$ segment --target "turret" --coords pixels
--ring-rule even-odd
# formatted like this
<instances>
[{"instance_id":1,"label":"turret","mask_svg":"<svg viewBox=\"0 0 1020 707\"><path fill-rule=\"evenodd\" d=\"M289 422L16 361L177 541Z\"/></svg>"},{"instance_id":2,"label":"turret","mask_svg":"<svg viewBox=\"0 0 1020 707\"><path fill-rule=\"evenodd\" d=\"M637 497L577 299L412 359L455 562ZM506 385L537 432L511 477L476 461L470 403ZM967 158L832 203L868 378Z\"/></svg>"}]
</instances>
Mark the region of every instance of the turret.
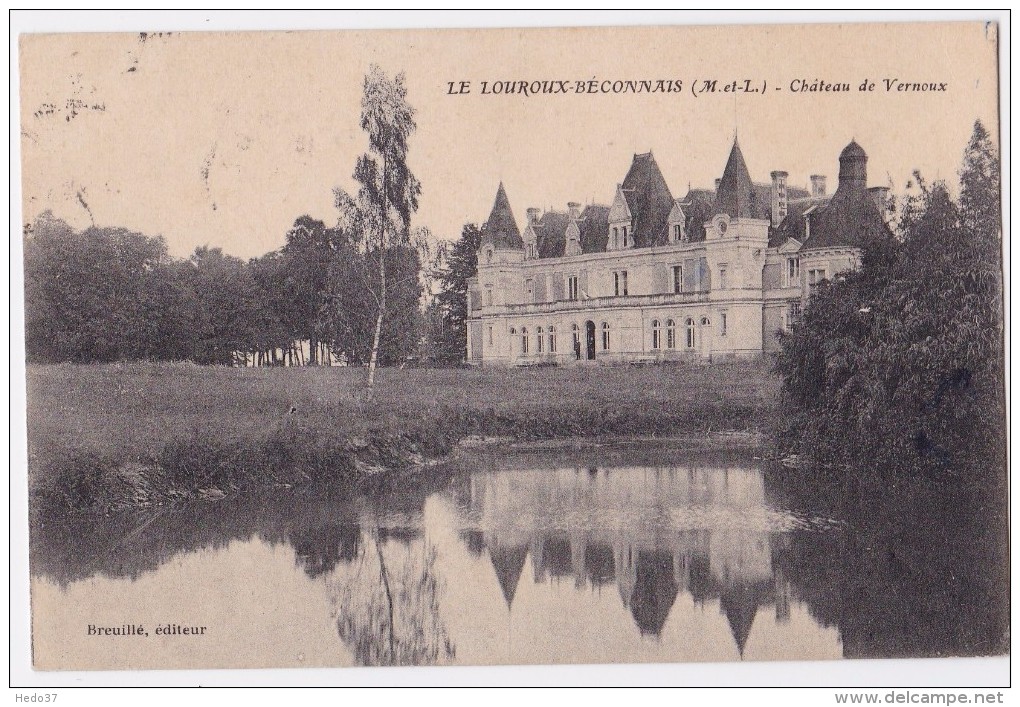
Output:
<instances>
[{"instance_id":1,"label":"turret","mask_svg":"<svg viewBox=\"0 0 1020 707\"><path fill-rule=\"evenodd\" d=\"M839 183L841 187L845 184L856 188L865 189L867 182L867 156L864 149L853 139L843 150L840 157Z\"/></svg>"},{"instance_id":2,"label":"turret","mask_svg":"<svg viewBox=\"0 0 1020 707\"><path fill-rule=\"evenodd\" d=\"M513 215L503 183L500 182L493 207L488 218L481 230L479 265L487 265L496 262L523 260L525 245Z\"/></svg>"}]
</instances>

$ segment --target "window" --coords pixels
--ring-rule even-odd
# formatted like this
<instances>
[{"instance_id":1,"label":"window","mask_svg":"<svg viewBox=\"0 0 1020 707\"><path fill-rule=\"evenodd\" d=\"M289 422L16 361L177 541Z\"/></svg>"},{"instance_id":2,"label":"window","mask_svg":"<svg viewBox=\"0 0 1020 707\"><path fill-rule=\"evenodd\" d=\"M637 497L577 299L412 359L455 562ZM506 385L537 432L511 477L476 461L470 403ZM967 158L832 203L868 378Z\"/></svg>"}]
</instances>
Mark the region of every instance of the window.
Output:
<instances>
[{"instance_id":1,"label":"window","mask_svg":"<svg viewBox=\"0 0 1020 707\"><path fill-rule=\"evenodd\" d=\"M681 293L683 289L682 276L682 266L676 265L672 267L673 279L673 293Z\"/></svg>"},{"instance_id":2,"label":"window","mask_svg":"<svg viewBox=\"0 0 1020 707\"><path fill-rule=\"evenodd\" d=\"M523 355L527 355L529 352L529 342L528 331L526 327L522 327L521 332L521 351Z\"/></svg>"},{"instance_id":3,"label":"window","mask_svg":"<svg viewBox=\"0 0 1020 707\"><path fill-rule=\"evenodd\" d=\"M555 329L553 325L548 326L548 349L550 353L556 353L556 346Z\"/></svg>"},{"instance_id":4,"label":"window","mask_svg":"<svg viewBox=\"0 0 1020 707\"><path fill-rule=\"evenodd\" d=\"M710 326L710 321L708 317L702 317L701 320L701 326L704 327Z\"/></svg>"},{"instance_id":5,"label":"window","mask_svg":"<svg viewBox=\"0 0 1020 707\"><path fill-rule=\"evenodd\" d=\"M720 276L719 283L719 289L726 289L728 286L728 264L722 263L719 267L719 272Z\"/></svg>"},{"instance_id":6,"label":"window","mask_svg":"<svg viewBox=\"0 0 1020 707\"><path fill-rule=\"evenodd\" d=\"M494 334L493 327L489 325L488 330L488 343L490 346L494 344Z\"/></svg>"},{"instance_id":7,"label":"window","mask_svg":"<svg viewBox=\"0 0 1020 707\"><path fill-rule=\"evenodd\" d=\"M534 302L534 280L529 278L525 282L526 302Z\"/></svg>"},{"instance_id":8,"label":"window","mask_svg":"<svg viewBox=\"0 0 1020 707\"><path fill-rule=\"evenodd\" d=\"M688 318L685 323L686 331L686 348L691 349L695 347L696 336L695 327L695 323L693 318Z\"/></svg>"},{"instance_id":9,"label":"window","mask_svg":"<svg viewBox=\"0 0 1020 707\"><path fill-rule=\"evenodd\" d=\"M612 240L612 245L613 249L617 249L620 247L619 240L619 227L613 227L612 231L613 235Z\"/></svg>"},{"instance_id":10,"label":"window","mask_svg":"<svg viewBox=\"0 0 1020 707\"><path fill-rule=\"evenodd\" d=\"M719 336L726 336L727 332L727 312L723 311L725 312L720 312L719 329Z\"/></svg>"},{"instance_id":11,"label":"window","mask_svg":"<svg viewBox=\"0 0 1020 707\"><path fill-rule=\"evenodd\" d=\"M682 224L675 224L673 227L673 240L676 242L681 242L683 238L683 228Z\"/></svg>"},{"instance_id":12,"label":"window","mask_svg":"<svg viewBox=\"0 0 1020 707\"><path fill-rule=\"evenodd\" d=\"M812 269L808 271L808 284L813 287L826 279L827 274L825 269Z\"/></svg>"},{"instance_id":13,"label":"window","mask_svg":"<svg viewBox=\"0 0 1020 707\"><path fill-rule=\"evenodd\" d=\"M610 348L610 328L608 322L603 322L601 326L602 332L602 349L607 352Z\"/></svg>"},{"instance_id":14,"label":"window","mask_svg":"<svg viewBox=\"0 0 1020 707\"><path fill-rule=\"evenodd\" d=\"M626 296L628 293L628 280L627 271L617 271L613 273L614 275L614 291L616 296Z\"/></svg>"},{"instance_id":15,"label":"window","mask_svg":"<svg viewBox=\"0 0 1020 707\"><path fill-rule=\"evenodd\" d=\"M580 356L581 346L580 332L579 328L577 324L572 324L572 331L573 345L575 353L578 357Z\"/></svg>"},{"instance_id":16,"label":"window","mask_svg":"<svg viewBox=\"0 0 1020 707\"><path fill-rule=\"evenodd\" d=\"M543 328L538 326L536 334L536 349L538 353L543 353L544 349L544 345Z\"/></svg>"},{"instance_id":17,"label":"window","mask_svg":"<svg viewBox=\"0 0 1020 707\"><path fill-rule=\"evenodd\" d=\"M625 248L629 247L628 230L628 226L622 226L623 247Z\"/></svg>"},{"instance_id":18,"label":"window","mask_svg":"<svg viewBox=\"0 0 1020 707\"><path fill-rule=\"evenodd\" d=\"M787 258L786 265L784 286L789 287L798 286L800 281L799 268L799 257L790 257L792 258Z\"/></svg>"},{"instance_id":19,"label":"window","mask_svg":"<svg viewBox=\"0 0 1020 707\"><path fill-rule=\"evenodd\" d=\"M535 248L534 244L529 243L528 248L528 252L529 258L535 258Z\"/></svg>"},{"instance_id":20,"label":"window","mask_svg":"<svg viewBox=\"0 0 1020 707\"><path fill-rule=\"evenodd\" d=\"M787 320L786 327L788 330L800 323L802 312L801 301L795 301L790 303L786 315Z\"/></svg>"},{"instance_id":21,"label":"window","mask_svg":"<svg viewBox=\"0 0 1020 707\"><path fill-rule=\"evenodd\" d=\"M676 349L676 329L674 320L670 319L666 322L667 333L666 337L667 343L667 349Z\"/></svg>"},{"instance_id":22,"label":"window","mask_svg":"<svg viewBox=\"0 0 1020 707\"><path fill-rule=\"evenodd\" d=\"M485 306L493 306L493 290L491 285L487 285L485 292Z\"/></svg>"},{"instance_id":23,"label":"window","mask_svg":"<svg viewBox=\"0 0 1020 707\"><path fill-rule=\"evenodd\" d=\"M487 249L486 252L486 262L491 264L493 255L493 251L491 249Z\"/></svg>"},{"instance_id":24,"label":"window","mask_svg":"<svg viewBox=\"0 0 1020 707\"><path fill-rule=\"evenodd\" d=\"M567 277L568 300L577 300L579 291L578 284L578 276L572 275Z\"/></svg>"},{"instance_id":25,"label":"window","mask_svg":"<svg viewBox=\"0 0 1020 707\"><path fill-rule=\"evenodd\" d=\"M661 332L660 323L657 319L652 321L652 348L657 350L661 348Z\"/></svg>"}]
</instances>

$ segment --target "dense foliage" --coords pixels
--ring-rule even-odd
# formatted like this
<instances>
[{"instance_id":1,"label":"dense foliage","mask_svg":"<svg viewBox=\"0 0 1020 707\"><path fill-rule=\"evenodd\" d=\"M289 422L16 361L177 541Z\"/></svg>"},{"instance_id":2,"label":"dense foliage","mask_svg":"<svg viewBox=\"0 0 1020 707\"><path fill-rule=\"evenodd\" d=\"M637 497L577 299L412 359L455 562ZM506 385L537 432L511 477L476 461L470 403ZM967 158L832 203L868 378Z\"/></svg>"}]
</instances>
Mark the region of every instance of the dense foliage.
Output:
<instances>
[{"instance_id":1,"label":"dense foliage","mask_svg":"<svg viewBox=\"0 0 1020 707\"><path fill-rule=\"evenodd\" d=\"M481 230L476 224L467 224L463 228L460 238L445 248L443 262L436 272L441 289L434 299L429 333L430 353L436 360L449 364L461 363L466 358L468 302L468 280L477 274L477 256L481 239Z\"/></svg>"},{"instance_id":2,"label":"dense foliage","mask_svg":"<svg viewBox=\"0 0 1020 707\"><path fill-rule=\"evenodd\" d=\"M377 312L378 249L364 249L348 229L332 228L305 215L296 220L282 248L246 262L223 253L219 248L200 247L187 259L169 258L164 240L123 229L91 227L81 232L45 213L25 231L26 345L29 362L105 362L131 360L191 361L207 364L238 364L317 363L326 349L339 359L358 364L368 360ZM421 262L417 251L411 246L391 246L385 251L391 278L380 352L382 363L397 363L416 353L421 333ZM300 351L297 342L308 342Z\"/></svg>"},{"instance_id":3,"label":"dense foliage","mask_svg":"<svg viewBox=\"0 0 1020 707\"><path fill-rule=\"evenodd\" d=\"M843 275L813 293L802 323L783 337L777 367L784 381L782 438L802 453L838 468L866 464L890 480L920 471L929 476L982 478L1004 468L1003 336L998 161L987 132L978 121L964 157L959 200L953 200L944 184L927 185L918 180L921 191L902 211L899 238L869 248L860 271Z\"/></svg>"}]
</instances>

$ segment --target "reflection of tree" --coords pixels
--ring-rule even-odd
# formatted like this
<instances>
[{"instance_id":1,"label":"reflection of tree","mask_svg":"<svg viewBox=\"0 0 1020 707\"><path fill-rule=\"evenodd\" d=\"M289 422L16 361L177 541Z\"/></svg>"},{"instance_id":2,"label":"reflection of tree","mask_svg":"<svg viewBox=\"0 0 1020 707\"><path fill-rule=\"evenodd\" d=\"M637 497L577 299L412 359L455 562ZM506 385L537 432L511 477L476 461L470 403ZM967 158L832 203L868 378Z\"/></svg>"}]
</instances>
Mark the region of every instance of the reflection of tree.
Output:
<instances>
[{"instance_id":1,"label":"reflection of tree","mask_svg":"<svg viewBox=\"0 0 1020 707\"><path fill-rule=\"evenodd\" d=\"M291 537L297 563L302 567L308 576L314 578L331 573L340 562L350 562L358 555L361 532L357 524L345 524L341 525L326 525L295 534Z\"/></svg>"},{"instance_id":2,"label":"reflection of tree","mask_svg":"<svg viewBox=\"0 0 1020 707\"><path fill-rule=\"evenodd\" d=\"M845 488L801 490L796 479L785 482L793 501L824 515L845 519L840 533L793 533L788 548L777 554L776 561L793 585L794 594L807 603L813 616L822 623L839 627L846 657L863 658L995 655L1009 650L1009 608L1008 545L1004 499L916 481L907 488L886 489L884 495L869 489Z\"/></svg>"},{"instance_id":3,"label":"reflection of tree","mask_svg":"<svg viewBox=\"0 0 1020 707\"><path fill-rule=\"evenodd\" d=\"M346 582L336 577L330 582L336 589L335 609L339 636L351 649L360 665L428 665L448 662L454 658L455 651L439 613L439 598L443 588L435 572L436 549L426 539L420 543L408 544L384 541L379 530L364 537L359 555Z\"/></svg>"}]
</instances>

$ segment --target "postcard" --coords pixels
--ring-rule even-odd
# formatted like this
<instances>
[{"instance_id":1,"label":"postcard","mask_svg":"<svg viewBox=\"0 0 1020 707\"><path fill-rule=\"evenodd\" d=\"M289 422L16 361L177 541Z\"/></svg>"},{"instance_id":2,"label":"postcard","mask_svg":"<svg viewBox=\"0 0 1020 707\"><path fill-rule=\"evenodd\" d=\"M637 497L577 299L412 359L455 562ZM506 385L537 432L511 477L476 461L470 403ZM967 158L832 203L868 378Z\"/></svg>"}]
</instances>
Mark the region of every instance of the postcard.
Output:
<instances>
[{"instance_id":1,"label":"postcard","mask_svg":"<svg viewBox=\"0 0 1020 707\"><path fill-rule=\"evenodd\" d=\"M39 671L800 661L1000 656L1009 652L1009 581L997 24L993 22L547 28L22 34L19 48L28 466L11 470L28 484L33 668Z\"/></svg>"}]
</instances>

